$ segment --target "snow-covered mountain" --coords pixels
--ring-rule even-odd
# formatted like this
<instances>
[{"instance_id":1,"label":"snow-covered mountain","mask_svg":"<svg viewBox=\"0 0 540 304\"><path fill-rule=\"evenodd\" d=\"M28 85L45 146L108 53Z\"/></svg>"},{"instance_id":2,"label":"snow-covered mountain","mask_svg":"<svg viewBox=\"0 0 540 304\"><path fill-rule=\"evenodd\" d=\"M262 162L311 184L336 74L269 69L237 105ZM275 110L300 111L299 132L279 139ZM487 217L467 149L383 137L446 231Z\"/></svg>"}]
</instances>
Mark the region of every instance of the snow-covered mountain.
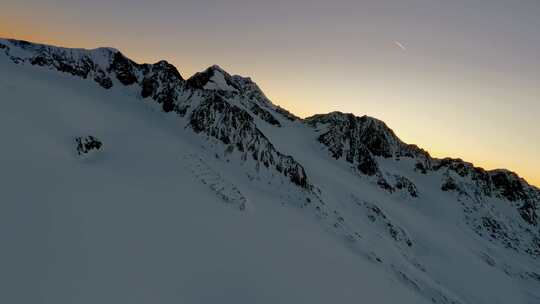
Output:
<instances>
[{"instance_id":1,"label":"snow-covered mountain","mask_svg":"<svg viewBox=\"0 0 540 304\"><path fill-rule=\"evenodd\" d=\"M385 123L372 117L334 112L301 119L271 102L251 79L229 74L216 65L185 80L176 68L164 60L154 64L137 64L114 48L70 49L0 38L0 130L3 141L0 157L0 224L3 249L0 254L1 302L18 303L305 303L540 303L540 232L539 213L540 191L512 172L501 170L487 171L459 159L436 159L419 147L402 142Z\"/></svg>"}]
</instances>

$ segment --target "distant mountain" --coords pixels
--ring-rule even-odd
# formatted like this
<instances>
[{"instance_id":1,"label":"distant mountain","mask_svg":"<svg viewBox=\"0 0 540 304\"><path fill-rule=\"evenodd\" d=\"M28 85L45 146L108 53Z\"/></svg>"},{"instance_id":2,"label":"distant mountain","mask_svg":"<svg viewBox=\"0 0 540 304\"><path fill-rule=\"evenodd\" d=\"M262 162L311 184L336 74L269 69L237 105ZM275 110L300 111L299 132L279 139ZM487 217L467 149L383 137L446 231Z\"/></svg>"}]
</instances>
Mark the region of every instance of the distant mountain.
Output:
<instances>
[{"instance_id":1,"label":"distant mountain","mask_svg":"<svg viewBox=\"0 0 540 304\"><path fill-rule=\"evenodd\" d=\"M72 49L0 38L0 94L3 105L0 117L0 130L5 146L2 152L0 183L6 187L0 201L9 202L2 231L18 231L14 237L2 239L6 248L16 248L20 241L26 243L28 256L11 249L0 257L10 277L33 278L28 282L10 279L14 285L0 300L14 303L19 290L26 289L28 303L134 302L228 302L355 303L359 301L374 303L532 303L540 302L540 229L539 218L540 190L508 170L484 170L460 159L436 159L423 149L403 142L385 123L373 117L334 112L302 119L271 102L252 79L230 74L216 65L185 79L174 66L165 61L139 65L114 48ZM38 237L24 231L33 225L49 225L46 234ZM233 208L224 209L213 201L220 201ZM27 257L36 262L24 264Z\"/></svg>"}]
</instances>

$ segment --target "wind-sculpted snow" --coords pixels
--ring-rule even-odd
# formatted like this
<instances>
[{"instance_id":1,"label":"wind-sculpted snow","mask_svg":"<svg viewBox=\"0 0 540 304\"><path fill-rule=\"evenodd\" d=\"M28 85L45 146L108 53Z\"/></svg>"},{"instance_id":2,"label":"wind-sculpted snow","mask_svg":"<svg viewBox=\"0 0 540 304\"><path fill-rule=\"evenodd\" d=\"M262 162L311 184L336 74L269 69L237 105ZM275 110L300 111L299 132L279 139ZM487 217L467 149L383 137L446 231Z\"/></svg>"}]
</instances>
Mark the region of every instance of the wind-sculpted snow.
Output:
<instances>
[{"instance_id":1,"label":"wind-sculpted snow","mask_svg":"<svg viewBox=\"0 0 540 304\"><path fill-rule=\"evenodd\" d=\"M208 185L224 202L235 205L239 210L244 211L248 208L248 200L235 185L230 183L215 170L210 167L202 158L196 155L190 154L191 155L186 155L185 160L189 170L204 184Z\"/></svg>"}]
</instances>

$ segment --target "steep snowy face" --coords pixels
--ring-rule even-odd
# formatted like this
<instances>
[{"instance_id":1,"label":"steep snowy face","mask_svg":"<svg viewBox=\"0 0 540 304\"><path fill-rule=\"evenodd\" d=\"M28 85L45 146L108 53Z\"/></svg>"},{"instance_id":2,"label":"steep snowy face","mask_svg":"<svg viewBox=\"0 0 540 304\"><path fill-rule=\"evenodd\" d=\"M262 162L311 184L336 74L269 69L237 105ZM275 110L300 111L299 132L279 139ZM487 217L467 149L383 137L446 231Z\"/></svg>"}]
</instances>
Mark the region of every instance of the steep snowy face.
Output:
<instances>
[{"instance_id":1,"label":"steep snowy face","mask_svg":"<svg viewBox=\"0 0 540 304\"><path fill-rule=\"evenodd\" d=\"M451 193L463 207L465 221L475 233L492 242L515 251L529 255L535 258L540 257L540 231L538 222L540 198L540 190L529 184L515 173L507 170L495 170L487 171L463 160L450 158L438 159L429 159L429 169L422 168L422 173L435 180L440 184L440 191Z\"/></svg>"},{"instance_id":2,"label":"steep snowy face","mask_svg":"<svg viewBox=\"0 0 540 304\"><path fill-rule=\"evenodd\" d=\"M263 133L259 130L252 117L248 112L237 106L229 103L220 95L212 95L202 101L198 107L191 114L189 123L192 129L197 133L204 133L221 141L226 147L228 153L236 152L243 155L244 160L248 157L267 168L273 169L287 177L296 185L308 190L312 190L312 185L310 185L303 167L290 156L285 155L276 150L274 146Z\"/></svg>"},{"instance_id":3,"label":"steep snowy face","mask_svg":"<svg viewBox=\"0 0 540 304\"><path fill-rule=\"evenodd\" d=\"M424 174L429 171L444 172L447 178L441 186L445 190L466 191L453 182L452 174L465 178L469 184L473 184L478 192L488 196L498 197L513 202L519 201L528 202L534 202L537 198L539 191L520 178L516 173L505 170L486 171L460 159L453 159L449 158L441 159L432 158L427 152L414 145L403 143L384 122L367 116L358 117L352 114L347 114L339 112L334 112L327 114L320 114L305 119L306 123L316 129L319 134L318 140L327 147L332 157L336 159L344 158L348 162L356 165L359 170L364 174L372 176L380 172L377 158L392 159L400 160L401 156L415 161L415 170ZM537 216L536 214L524 217L532 224L537 225Z\"/></svg>"},{"instance_id":4,"label":"steep snowy face","mask_svg":"<svg viewBox=\"0 0 540 304\"><path fill-rule=\"evenodd\" d=\"M441 191L453 191L472 198L480 198L484 197L501 199L516 207L523 220L530 225L538 227L538 205L540 202L540 190L529 184L515 173L507 170L495 170L487 171L472 164L458 159L444 158L446 159L430 159L431 170L443 173L443 182L441 186Z\"/></svg>"},{"instance_id":5,"label":"steep snowy face","mask_svg":"<svg viewBox=\"0 0 540 304\"><path fill-rule=\"evenodd\" d=\"M174 66L165 61L160 61L154 64L139 64L126 57L116 49L106 48L91 50L61 48L14 40L0 40L0 48L10 60L17 64L29 64L71 74L84 79L90 78L104 88L110 90L114 85L136 87L141 98L151 100L159 104L164 112L173 112L181 117L188 116L189 127L196 132L219 140L227 151L254 160L256 165L276 172L286 177L294 184L304 189L311 190L304 168L290 156L280 153L260 130L252 117L258 117L264 122L279 128L281 124L277 117L289 120L292 115L271 103L251 79L238 76L232 76L218 66L213 66L185 81Z\"/></svg>"},{"instance_id":6,"label":"steep snowy face","mask_svg":"<svg viewBox=\"0 0 540 304\"><path fill-rule=\"evenodd\" d=\"M405 190L413 197L421 196L423 191L449 192L457 195L456 200L461 202L467 223L477 234L509 248L535 256L540 256L540 232L538 228L538 205L540 201L540 191L512 172L505 170L486 171L460 159L433 159L428 153L414 145L405 144L381 121L367 116L357 117L352 114L334 112L328 114L316 115L306 119L306 123L318 132L318 141L327 147L329 154L336 159L344 159L362 174L368 176L381 188L390 192ZM413 172L428 176L437 186L431 189L421 189L416 183L405 176L411 176ZM409 167L400 170L398 164L406 160ZM508 206L512 208L510 214L504 211ZM483 210L490 206L489 211Z\"/></svg>"}]
</instances>

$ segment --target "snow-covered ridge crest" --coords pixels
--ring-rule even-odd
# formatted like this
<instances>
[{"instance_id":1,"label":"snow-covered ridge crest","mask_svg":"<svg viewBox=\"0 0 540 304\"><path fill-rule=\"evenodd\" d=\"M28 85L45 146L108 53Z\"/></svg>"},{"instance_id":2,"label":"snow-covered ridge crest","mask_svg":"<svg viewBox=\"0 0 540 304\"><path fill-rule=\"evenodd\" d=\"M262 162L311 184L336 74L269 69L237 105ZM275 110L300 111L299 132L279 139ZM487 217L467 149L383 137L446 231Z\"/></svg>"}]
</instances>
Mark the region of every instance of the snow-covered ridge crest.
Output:
<instances>
[{"instance_id":1,"label":"snow-covered ridge crest","mask_svg":"<svg viewBox=\"0 0 540 304\"><path fill-rule=\"evenodd\" d=\"M112 55L119 52L119 50L111 47L100 47L92 49L76 48L69 48L61 47L45 44L35 43L22 40L0 38L0 43L5 46L8 45L21 49L12 55L20 55L28 57L33 56L37 53L48 53L55 54L59 57L66 57L66 59L79 60L85 57L90 57L98 64L103 64L102 67L106 67L110 62Z\"/></svg>"},{"instance_id":2,"label":"snow-covered ridge crest","mask_svg":"<svg viewBox=\"0 0 540 304\"><path fill-rule=\"evenodd\" d=\"M274 170L290 179L292 183L304 189L311 189L312 185L308 181L304 168L293 158L278 151L258 127L253 118L257 117L276 128L281 126L280 120L290 120L287 112L272 104L255 83L249 78L231 75L215 64L204 72L198 73L186 81L174 66L163 60L153 64L139 64L126 57L118 50L111 48L101 48L92 50L63 48L15 40L0 40L0 48L10 60L17 64L28 64L51 69L86 79L90 78L104 88L109 89L114 86L136 86L140 91L140 98L150 99L160 104L163 112L172 112L182 117L188 116L188 126L197 133L203 133L220 141L230 151L243 154L245 159L248 154L255 162L270 170Z\"/></svg>"},{"instance_id":3,"label":"snow-covered ridge crest","mask_svg":"<svg viewBox=\"0 0 540 304\"><path fill-rule=\"evenodd\" d=\"M93 49L66 48L11 39L0 39L0 51L15 63L42 66L83 78L90 78L107 90L115 85L139 86L141 98L150 98L159 103L165 112L174 112L182 116L191 114L199 106L200 100L215 100L217 95L228 104L238 106L239 111L253 117L257 117L271 125L279 127L287 120L299 120L296 116L273 104L250 78L230 74L216 64L185 80L174 66L164 60L153 64L139 64L126 57L118 49L106 47ZM453 172L475 186L485 195L499 197L511 201L525 201L523 214L529 224L538 224L536 208L540 190L530 185L516 174L506 170L487 171L458 159L434 159L425 150L403 142L396 135L383 121L367 116L358 117L352 114L334 112L309 117L302 121L320 131L319 141L327 146L332 157L338 159L342 158L351 163L363 174L377 177L381 186L388 189L412 186L401 176L391 176L381 171L378 158L391 159L407 158L414 159L416 163L414 169L420 172L432 172L444 170ZM441 184L444 189L460 189L452 184L456 178L449 175Z\"/></svg>"},{"instance_id":4,"label":"snow-covered ridge crest","mask_svg":"<svg viewBox=\"0 0 540 304\"><path fill-rule=\"evenodd\" d=\"M272 125L280 127L281 124L274 113L275 113L289 120L295 120L294 116L275 105L268 99L256 83L250 78L237 75L232 75L227 72L218 65L213 65L202 72L198 72L185 81L189 87L200 90L214 91L228 98L237 99L240 104L262 120Z\"/></svg>"},{"instance_id":5,"label":"snow-covered ridge crest","mask_svg":"<svg viewBox=\"0 0 540 304\"><path fill-rule=\"evenodd\" d=\"M510 170L485 170L461 159L444 158L440 159L431 157L427 152L414 145L409 145L400 140L393 131L382 121L366 116L359 117L339 112L334 112L327 114L316 115L305 119L306 123L314 128L318 134L318 141L324 145L333 159L342 159L351 164L361 174L367 176L382 189L393 192L397 189L408 189L412 196L422 195L423 189L418 190L415 184L403 175L403 171L394 169L399 162L409 165L407 176L414 176L410 172L427 176L439 186L439 188L424 190L456 193L458 201L468 201L472 204L483 204L497 200L501 200L514 208L514 212L519 216L518 221L523 224L522 228L509 228L513 219L506 225L497 223L497 232L492 233L495 238L503 241L505 245L535 256L540 256L540 240L538 207L540 203L540 190ZM503 237L508 234L529 235L523 239ZM484 222L484 224L469 224L479 226L488 225L488 229L496 229ZM494 222L505 221L509 219L489 219ZM466 207L465 210L478 210L478 207ZM537 227L529 231L526 226Z\"/></svg>"},{"instance_id":6,"label":"snow-covered ridge crest","mask_svg":"<svg viewBox=\"0 0 540 304\"><path fill-rule=\"evenodd\" d=\"M461 159L446 158L440 159L431 157L429 153L415 145L405 144L383 121L367 116L358 117L350 113L336 112L325 114L319 114L306 118L305 122L316 129L320 133L318 140L326 146L332 156L337 159L344 157L348 162L355 163L360 171L367 175L375 175L379 170L376 158L394 159L398 160L403 157L415 160L415 169L425 174L430 171L449 170L462 177L467 177L472 182L481 187L484 194L497 196L512 201L535 201L540 193L540 189L530 184L516 173L505 169L485 170ZM530 219L531 223L536 223L537 219Z\"/></svg>"},{"instance_id":7,"label":"snow-covered ridge crest","mask_svg":"<svg viewBox=\"0 0 540 304\"><path fill-rule=\"evenodd\" d=\"M193 95L195 90L199 94L206 94L202 91L216 91L230 99L234 99L250 112L264 121L275 126L281 126L280 119L293 120L298 119L294 115L275 105L267 98L259 87L249 78L236 75L232 76L217 65L213 66L202 72L195 74L186 81L174 66L163 60L153 64L139 64L128 58L115 48L80 49L59 47L11 39L0 39L0 48L10 60L18 64L28 64L46 67L86 79L90 78L103 87L108 89L115 85L116 80L123 85L137 85L141 87L142 98L151 97L162 105L164 111L186 112L186 108L184 104L179 105L179 95Z\"/></svg>"},{"instance_id":8,"label":"snow-covered ridge crest","mask_svg":"<svg viewBox=\"0 0 540 304\"><path fill-rule=\"evenodd\" d=\"M18 40L8 39L0 39L0 48L10 60L17 64L28 64L44 67L86 79L92 79L103 88L108 89L114 86L115 80L124 85L139 83L148 78L156 77L156 74L166 74L167 82L162 85L170 87L169 82L178 87L183 80L176 68L165 61L161 61L155 64L138 64L126 57L119 51L113 48L81 49L64 48ZM164 105L164 110L171 111L167 106L171 101L161 96L157 100ZM149 95L156 92L148 92L150 85L143 86L143 95ZM159 86L153 85L150 90L160 91Z\"/></svg>"}]
</instances>

